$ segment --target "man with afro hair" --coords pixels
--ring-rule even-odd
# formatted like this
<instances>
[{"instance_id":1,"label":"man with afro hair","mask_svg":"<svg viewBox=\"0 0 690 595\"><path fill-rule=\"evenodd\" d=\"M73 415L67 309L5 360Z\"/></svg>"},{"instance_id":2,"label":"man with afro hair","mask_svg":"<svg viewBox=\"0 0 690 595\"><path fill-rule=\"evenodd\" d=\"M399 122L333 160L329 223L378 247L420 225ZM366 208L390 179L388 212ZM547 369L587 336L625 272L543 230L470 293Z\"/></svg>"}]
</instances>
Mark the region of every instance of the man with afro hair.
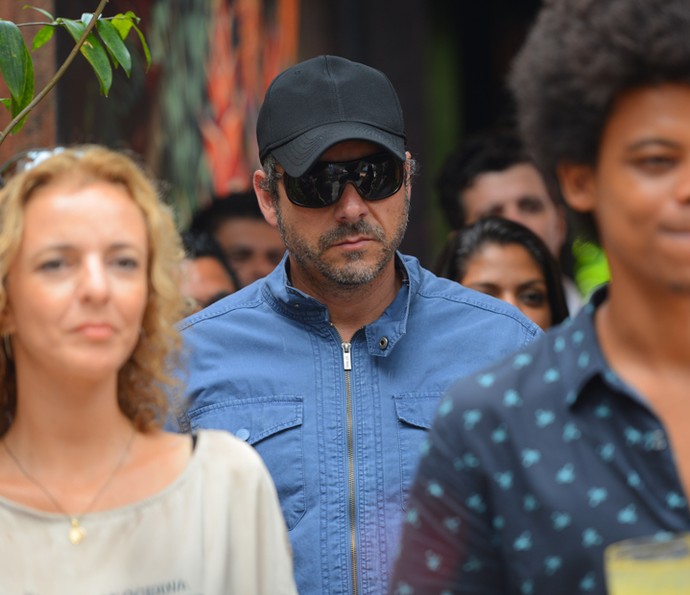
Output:
<instances>
[{"instance_id":1,"label":"man with afro hair","mask_svg":"<svg viewBox=\"0 0 690 595\"><path fill-rule=\"evenodd\" d=\"M523 136L540 169L558 183L568 206L591 220L609 260L611 278L572 321L550 331L519 353L457 383L441 403L412 487L391 594L483 593L525 595L604 595L607 591L606 561L613 545L638 537L659 542L690 531L690 398L690 45L690 4L685 0L547 0L509 76Z\"/></svg>"}]
</instances>

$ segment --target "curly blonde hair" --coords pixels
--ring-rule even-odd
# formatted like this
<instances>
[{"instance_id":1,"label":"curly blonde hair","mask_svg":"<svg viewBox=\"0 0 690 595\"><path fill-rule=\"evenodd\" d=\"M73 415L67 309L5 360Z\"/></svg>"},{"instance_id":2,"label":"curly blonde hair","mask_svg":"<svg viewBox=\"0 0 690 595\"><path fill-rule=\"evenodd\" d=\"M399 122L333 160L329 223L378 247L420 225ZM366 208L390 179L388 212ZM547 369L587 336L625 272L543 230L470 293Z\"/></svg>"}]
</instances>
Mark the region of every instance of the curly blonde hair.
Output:
<instances>
[{"instance_id":1,"label":"curly blonde hair","mask_svg":"<svg viewBox=\"0 0 690 595\"><path fill-rule=\"evenodd\" d=\"M118 374L118 403L121 410L133 423L137 429L144 432L163 427L170 405L169 389L176 386L174 370L179 363L181 340L176 327L184 312L184 302L179 290L178 281L183 248L171 211L162 201L151 178L128 155L98 146L82 146L63 150L13 177L0 192L0 315L4 315L7 306L6 277L21 243L25 206L38 189L60 183L79 190L96 182L105 182L122 187L143 212L149 245L148 266L148 298L139 339L134 350ZM16 410L17 390L14 362L7 348L0 348L0 435L8 430ZM5 329L0 329L6 339Z\"/></svg>"}]
</instances>

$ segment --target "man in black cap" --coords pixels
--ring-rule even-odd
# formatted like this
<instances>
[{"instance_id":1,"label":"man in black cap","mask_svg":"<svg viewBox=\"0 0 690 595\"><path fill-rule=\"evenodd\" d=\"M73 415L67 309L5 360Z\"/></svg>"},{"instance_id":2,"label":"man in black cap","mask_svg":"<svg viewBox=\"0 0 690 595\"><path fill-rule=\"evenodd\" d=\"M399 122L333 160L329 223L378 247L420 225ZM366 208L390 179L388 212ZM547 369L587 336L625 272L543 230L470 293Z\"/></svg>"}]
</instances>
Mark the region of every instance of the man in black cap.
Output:
<instances>
[{"instance_id":1,"label":"man in black cap","mask_svg":"<svg viewBox=\"0 0 690 595\"><path fill-rule=\"evenodd\" d=\"M257 132L262 169L254 174L254 187L265 219L280 230L288 251L273 273L186 320L181 327L189 351L188 422L193 430L201 427L227 429L256 447L275 480L293 546L297 584L301 594L381 594L386 588L410 481L440 397L453 381L530 342L540 331L513 307L430 274L412 257L397 252L407 224L414 162L406 150L403 114L389 78L376 69L338 57L320 56L289 68L272 81L259 114Z\"/></svg>"}]
</instances>

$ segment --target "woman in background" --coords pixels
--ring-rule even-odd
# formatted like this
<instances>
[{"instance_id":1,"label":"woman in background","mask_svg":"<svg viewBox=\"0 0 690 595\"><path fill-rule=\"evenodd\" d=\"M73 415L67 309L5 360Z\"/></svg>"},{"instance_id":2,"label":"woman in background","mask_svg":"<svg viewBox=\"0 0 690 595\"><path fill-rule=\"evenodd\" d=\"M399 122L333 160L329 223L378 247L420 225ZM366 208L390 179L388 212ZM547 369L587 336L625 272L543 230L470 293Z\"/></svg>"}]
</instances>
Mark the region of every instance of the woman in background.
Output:
<instances>
[{"instance_id":1,"label":"woman in background","mask_svg":"<svg viewBox=\"0 0 690 595\"><path fill-rule=\"evenodd\" d=\"M486 217L451 234L437 266L436 274L459 282L468 287L485 293L512 304L521 310L523 314L544 329L560 323L569 316L558 265L545 244L538 236L522 225L500 217Z\"/></svg>"},{"instance_id":2,"label":"woman in background","mask_svg":"<svg viewBox=\"0 0 690 595\"><path fill-rule=\"evenodd\" d=\"M168 415L167 390L180 343L174 326L184 307L177 283L183 251L171 215L142 171L128 157L103 148L87 147L62 151L13 177L0 192L0 326L3 342L0 358L0 593L116 593L164 590L177 593L295 593L288 539L273 485L257 453L227 433L205 431L193 436L167 433L161 429Z\"/></svg>"}]
</instances>

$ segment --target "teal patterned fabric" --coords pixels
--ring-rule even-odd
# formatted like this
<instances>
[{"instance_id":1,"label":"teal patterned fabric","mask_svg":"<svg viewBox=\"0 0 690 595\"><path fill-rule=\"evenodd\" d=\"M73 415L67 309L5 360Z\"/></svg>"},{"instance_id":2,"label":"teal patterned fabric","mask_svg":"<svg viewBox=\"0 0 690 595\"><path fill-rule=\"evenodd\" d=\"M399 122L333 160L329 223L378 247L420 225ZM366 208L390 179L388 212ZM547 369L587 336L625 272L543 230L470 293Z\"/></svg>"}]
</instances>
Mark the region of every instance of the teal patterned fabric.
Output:
<instances>
[{"instance_id":1,"label":"teal patterned fabric","mask_svg":"<svg viewBox=\"0 0 690 595\"><path fill-rule=\"evenodd\" d=\"M606 297L605 287L594 294L591 302L574 318L544 335L524 350L478 374L458 382L440 404L434 426L425 444L406 513L401 546L389 592L395 595L467 593L530 595L606 594L602 552L608 544L632 537L652 534L663 540L671 533L690 530L690 513L664 429L641 395L621 381L605 362L596 338L593 322L596 309Z\"/></svg>"}]
</instances>

